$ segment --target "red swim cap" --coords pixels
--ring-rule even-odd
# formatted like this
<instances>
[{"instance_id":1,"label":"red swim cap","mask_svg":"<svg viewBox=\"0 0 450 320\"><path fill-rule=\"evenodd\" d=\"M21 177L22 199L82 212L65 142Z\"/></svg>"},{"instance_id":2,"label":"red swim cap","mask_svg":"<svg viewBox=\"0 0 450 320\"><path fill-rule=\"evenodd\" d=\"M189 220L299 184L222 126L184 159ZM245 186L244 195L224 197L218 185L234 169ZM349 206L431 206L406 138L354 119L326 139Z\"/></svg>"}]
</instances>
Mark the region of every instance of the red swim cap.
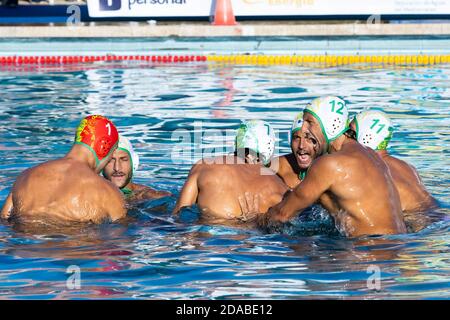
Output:
<instances>
[{"instance_id":1,"label":"red swim cap","mask_svg":"<svg viewBox=\"0 0 450 320\"><path fill-rule=\"evenodd\" d=\"M102 161L118 143L119 137L117 129L111 121L100 115L92 115L83 119L78 127L76 132L75 143L81 143L87 145L94 153L98 162Z\"/></svg>"}]
</instances>

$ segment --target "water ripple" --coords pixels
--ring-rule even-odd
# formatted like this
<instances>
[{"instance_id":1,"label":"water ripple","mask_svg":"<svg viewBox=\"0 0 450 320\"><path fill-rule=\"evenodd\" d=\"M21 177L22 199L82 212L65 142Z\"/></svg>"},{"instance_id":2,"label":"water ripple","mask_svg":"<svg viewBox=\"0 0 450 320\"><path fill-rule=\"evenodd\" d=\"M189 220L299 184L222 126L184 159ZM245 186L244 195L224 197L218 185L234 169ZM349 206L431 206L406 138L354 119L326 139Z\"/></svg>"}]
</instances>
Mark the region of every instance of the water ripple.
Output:
<instances>
[{"instance_id":1,"label":"water ripple","mask_svg":"<svg viewBox=\"0 0 450 320\"><path fill-rule=\"evenodd\" d=\"M330 94L342 96L349 104L352 113L374 107L383 108L393 120L395 131L390 148L392 153L417 167L425 184L443 207L430 215L434 222L419 232L403 235L346 239L338 235L330 218L319 208L314 207L306 214L286 226L281 234L263 234L256 230L223 226L210 226L202 224L195 209L184 210L179 220L169 215L176 197L157 202L143 202L129 214L136 220L125 225L86 226L72 230L18 230L6 225L0 225L0 297L28 299L125 299L212 299L361 298L373 299L392 298L450 298L449 212L448 189L450 178L449 147L450 143L450 70L448 66L437 66L410 68L340 68L318 69L293 66L217 66L195 63L188 65L155 66L113 63L66 69L46 67L35 71L0 70L0 202L5 199L15 178L23 169L63 155L69 150L75 129L81 117L95 113L105 114L117 124L122 134L130 138L140 155L141 165L136 177L137 182L178 193L198 152L226 145L222 151L232 151L234 130L242 119L263 119L272 123L277 131L279 144L276 154L289 152L287 136L293 118L313 97ZM81 289L70 290L66 287L67 269L71 264L81 268ZM368 267L380 267L381 290L368 289ZM181 141L172 135L175 130L186 133L192 141ZM219 135L204 137L203 132L212 129L219 129ZM203 139L200 145L193 144L196 135ZM184 151L174 158L174 151Z\"/></svg>"}]
</instances>

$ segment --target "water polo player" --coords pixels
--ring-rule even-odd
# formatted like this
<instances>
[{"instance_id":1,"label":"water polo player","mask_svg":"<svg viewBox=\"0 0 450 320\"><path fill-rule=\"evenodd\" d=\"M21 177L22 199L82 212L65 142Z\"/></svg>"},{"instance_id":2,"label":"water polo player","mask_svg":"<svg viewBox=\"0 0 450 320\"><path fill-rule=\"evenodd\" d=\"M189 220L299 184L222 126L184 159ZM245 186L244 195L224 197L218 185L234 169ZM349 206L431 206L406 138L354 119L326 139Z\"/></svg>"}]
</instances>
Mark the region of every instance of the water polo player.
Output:
<instances>
[{"instance_id":1,"label":"water polo player","mask_svg":"<svg viewBox=\"0 0 450 320\"><path fill-rule=\"evenodd\" d=\"M118 144L118 132L113 123L105 117L97 115L92 115L83 119L76 131L75 142L67 155L60 159L49 161L28 169L21 173L15 182L1 212L1 217L16 222L32 222L41 221L45 223L56 222L88 222L99 223L105 221L114 221L126 217L125 202L118 188L110 182L102 178L99 174L109 161Z\"/></svg>"},{"instance_id":2,"label":"water polo player","mask_svg":"<svg viewBox=\"0 0 450 320\"><path fill-rule=\"evenodd\" d=\"M103 170L104 177L113 183L121 190L127 201L134 201L160 198L166 196L170 196L171 192L162 191L158 191L146 186L138 184L132 182L133 177L134 177L139 165L139 156L135 151L130 141L122 135L120 135L118 148L114 152L109 162Z\"/></svg>"},{"instance_id":3,"label":"water polo player","mask_svg":"<svg viewBox=\"0 0 450 320\"><path fill-rule=\"evenodd\" d=\"M317 201L333 216L337 227L345 236L404 233L406 229L402 216L399 196L391 177L388 168L377 154L372 150L365 148L354 140L354 134L348 127L348 110L344 101L336 97L324 97L313 100L305 109L303 115L302 134L308 135L316 141L320 157L314 160L303 181L277 205L273 207L265 214L257 216L259 226L265 227L275 224L286 222Z\"/></svg>"},{"instance_id":4,"label":"water polo player","mask_svg":"<svg viewBox=\"0 0 450 320\"><path fill-rule=\"evenodd\" d=\"M252 120L242 124L237 131L235 142L235 154L227 156L201 160L193 166L183 187L173 213L179 212L181 208L193 205L197 203L203 217L211 217L228 220L242 218L243 212L248 212L247 206L254 199L259 202L254 207L259 208L263 211L280 201L287 188L280 178L273 173L270 169L265 167L270 161L275 148L275 134L270 125L264 121ZM249 203L245 196L252 194L252 199Z\"/></svg>"},{"instance_id":5,"label":"water polo player","mask_svg":"<svg viewBox=\"0 0 450 320\"><path fill-rule=\"evenodd\" d=\"M355 131L358 142L376 151L382 158L389 168L394 182L399 194L403 212L417 212L426 210L437 205L436 201L428 192L423 184L417 171L414 167L404 161L390 155L386 149L393 135L393 127L391 121L384 112L377 110L371 110L358 113L350 124L350 127Z\"/></svg>"}]
</instances>

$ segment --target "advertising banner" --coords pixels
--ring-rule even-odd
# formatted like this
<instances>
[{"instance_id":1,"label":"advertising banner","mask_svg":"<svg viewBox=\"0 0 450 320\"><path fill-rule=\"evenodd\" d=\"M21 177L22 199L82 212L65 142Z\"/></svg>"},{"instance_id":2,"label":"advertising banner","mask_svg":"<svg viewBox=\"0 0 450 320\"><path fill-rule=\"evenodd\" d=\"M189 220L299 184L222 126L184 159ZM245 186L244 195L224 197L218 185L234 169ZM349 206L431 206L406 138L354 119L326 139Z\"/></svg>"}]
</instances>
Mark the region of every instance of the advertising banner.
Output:
<instances>
[{"instance_id":1,"label":"advertising banner","mask_svg":"<svg viewBox=\"0 0 450 320\"><path fill-rule=\"evenodd\" d=\"M232 5L235 16L305 16L354 15L439 15L450 14L450 0L329 0L232 0ZM210 17L214 12L215 0L87 0L89 15L93 17Z\"/></svg>"}]
</instances>

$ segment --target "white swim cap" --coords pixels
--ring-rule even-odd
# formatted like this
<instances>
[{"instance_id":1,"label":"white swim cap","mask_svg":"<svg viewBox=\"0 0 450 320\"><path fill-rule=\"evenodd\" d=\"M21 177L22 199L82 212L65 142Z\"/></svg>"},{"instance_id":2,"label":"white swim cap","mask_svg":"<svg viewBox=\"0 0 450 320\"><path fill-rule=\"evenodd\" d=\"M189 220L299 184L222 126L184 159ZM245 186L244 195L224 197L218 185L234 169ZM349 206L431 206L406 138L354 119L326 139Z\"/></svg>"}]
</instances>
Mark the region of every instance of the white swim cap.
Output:
<instances>
[{"instance_id":1,"label":"white swim cap","mask_svg":"<svg viewBox=\"0 0 450 320\"><path fill-rule=\"evenodd\" d=\"M389 118L384 112L376 110L372 110L370 111L364 111L358 114L354 119L356 127L356 134L358 142L362 144L375 150L385 150L389 142L392 137L393 131L392 124Z\"/></svg>"},{"instance_id":2,"label":"white swim cap","mask_svg":"<svg viewBox=\"0 0 450 320\"><path fill-rule=\"evenodd\" d=\"M348 128L348 109L345 102L340 98L333 96L327 96L314 99L311 103L307 105L304 111L312 114L318 121L321 127L327 143L336 139L342 135Z\"/></svg>"},{"instance_id":3,"label":"white swim cap","mask_svg":"<svg viewBox=\"0 0 450 320\"><path fill-rule=\"evenodd\" d=\"M127 152L129 154L132 166L133 172L133 177L139 166L139 157L137 153L134 150L129 140L125 137L121 135L119 137L119 141L118 150L122 150Z\"/></svg>"},{"instance_id":4,"label":"white swim cap","mask_svg":"<svg viewBox=\"0 0 450 320\"><path fill-rule=\"evenodd\" d=\"M275 149L275 135L273 130L269 123L261 120L250 120L241 124L237 131L235 143L236 150L241 149L247 148L255 152L259 153L262 159L261 160L266 166L270 161Z\"/></svg>"}]
</instances>

